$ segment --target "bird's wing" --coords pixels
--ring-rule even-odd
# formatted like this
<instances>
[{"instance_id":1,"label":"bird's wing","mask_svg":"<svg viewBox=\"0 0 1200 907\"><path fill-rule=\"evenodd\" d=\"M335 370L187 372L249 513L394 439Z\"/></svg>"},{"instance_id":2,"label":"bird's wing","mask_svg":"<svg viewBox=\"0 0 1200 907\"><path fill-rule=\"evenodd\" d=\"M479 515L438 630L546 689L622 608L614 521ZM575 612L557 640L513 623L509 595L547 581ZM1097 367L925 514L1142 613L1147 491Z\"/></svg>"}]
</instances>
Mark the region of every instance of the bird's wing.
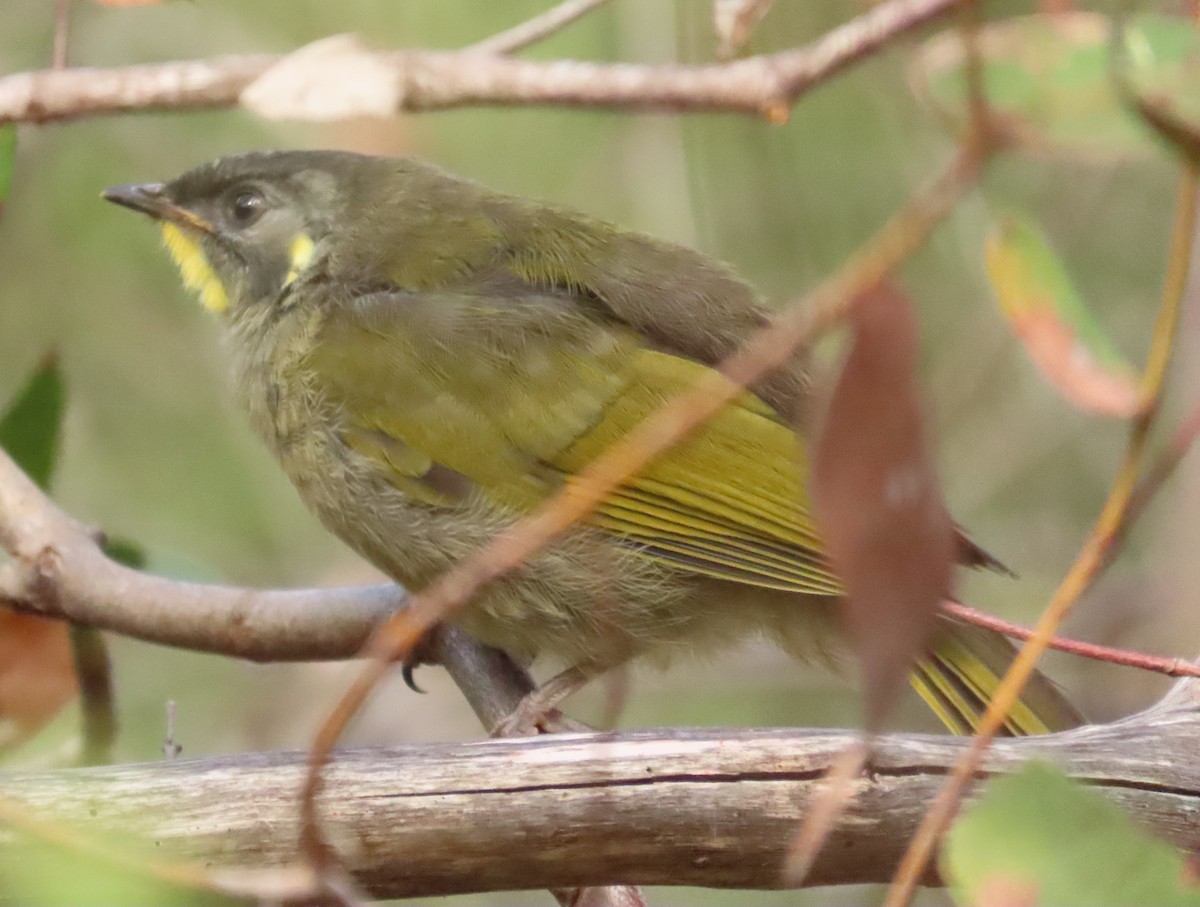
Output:
<instances>
[{"instance_id":1,"label":"bird's wing","mask_svg":"<svg viewBox=\"0 0 1200 907\"><path fill-rule=\"evenodd\" d=\"M806 455L795 434L759 398L744 392L718 415L651 464L600 506L591 521L596 525L639 541L654 553L695 572L753 585L798 592L838 594L839 586L819 553L820 543L808 509L805 486L808 470ZM557 458L554 465L571 479L617 438L625 435L668 400L686 392L713 373L708 367L668 354L641 347L630 363L631 380L605 410L602 417Z\"/></svg>"},{"instance_id":2,"label":"bird's wing","mask_svg":"<svg viewBox=\"0 0 1200 907\"><path fill-rule=\"evenodd\" d=\"M496 506L527 511L566 483L616 439L622 437L667 400L689 389L713 370L689 359L648 348L637 331L598 319L574 297L531 291L511 298L451 293L380 292L331 309L310 360L325 398L342 409L347 442L386 469L398 487L425 500L447 502L475 490ZM588 522L690 572L751 585L809 593L837 593L837 583L821 556L804 489L808 466L794 433L757 396L745 395L602 502Z\"/></svg>"}]
</instances>

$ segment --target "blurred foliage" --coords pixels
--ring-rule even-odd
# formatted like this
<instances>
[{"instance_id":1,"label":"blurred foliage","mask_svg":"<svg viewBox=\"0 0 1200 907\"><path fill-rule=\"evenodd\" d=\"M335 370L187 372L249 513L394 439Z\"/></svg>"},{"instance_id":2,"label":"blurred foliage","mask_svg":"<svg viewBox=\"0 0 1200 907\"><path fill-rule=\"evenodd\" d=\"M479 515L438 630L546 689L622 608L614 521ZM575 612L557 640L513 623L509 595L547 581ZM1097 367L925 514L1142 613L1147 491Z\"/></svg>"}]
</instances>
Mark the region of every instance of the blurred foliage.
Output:
<instances>
[{"instance_id":1,"label":"blurred foliage","mask_svg":"<svg viewBox=\"0 0 1200 907\"><path fill-rule=\"evenodd\" d=\"M65 403L65 390L62 376L56 356L46 356L0 416L0 444L22 470L41 488L48 488L57 460Z\"/></svg>"},{"instance_id":2,"label":"blurred foliage","mask_svg":"<svg viewBox=\"0 0 1200 907\"><path fill-rule=\"evenodd\" d=\"M1109 160L1154 152L1151 132L1136 113L1126 108L1113 80L1113 19L1093 12L1079 11L1063 15L1017 17L986 26L979 36L986 95L1007 136L1022 147L1087 159ZM1122 22L1120 72L1137 92L1167 97L1186 110L1196 108L1200 37L1186 18L1144 15ZM954 32L944 32L921 47L913 81L933 109L960 133L966 126L967 93L962 43Z\"/></svg>"},{"instance_id":3,"label":"blurred foliage","mask_svg":"<svg viewBox=\"0 0 1200 907\"><path fill-rule=\"evenodd\" d=\"M627 226L697 246L729 262L775 300L792 300L833 268L953 152L951 141L908 88L913 41L870 59L802 100L784 127L734 115L677 117L540 109L483 109L328 125L264 123L241 111L125 116L21 129L13 186L0 227L0 399L10 398L42 349L56 347L73 391L56 489L63 505L80 519L144 542L151 569L173 575L258 585L307 585L369 580L371 571L321 530L250 433L228 389L216 327L186 296L152 229L97 200L108 184L168 178L210 157L245 148L340 147L372 152L419 154L498 189L559 201ZM963 598L1009 618L1029 619L1041 609L1099 508L1125 440L1122 425L1080 414L1044 386L991 303L981 253L993 210L1025 210L1043 227L1113 342L1135 365L1144 358L1165 254L1177 166L1165 155L1095 164L1010 154L992 165L982 186L902 273L922 320L922 379L936 422L940 471L951 509L977 540L1021 574L1018 582L986 574L964 578ZM286 6L207 0L124 9L73 3L70 61L78 65L107 65L288 49L332 33L356 31L379 47L457 47L541 12L550 0L409 2L293 0ZM178 737L186 755L302 745L349 675L345 666L256 666L124 640L113 645L122 727L118 759L158 759L167 698L178 703ZM1132 537L1127 550L1067 629L1097 641L1189 656L1200 649L1200 633L1190 617L1200 566L1189 552L1200 529L1200 462L1192 456ZM635 671L622 723L845 725L858 719L856 696L846 683L766 649L715 654L710 664ZM715 54L708 2L616 0L528 53L535 58L708 61ZM442 672L426 668L419 681L431 694L420 698L391 682L355 726L352 740L362 743L477 737L475 721ZM1166 686L1158 679L1058 658L1049 667L1091 716L1102 719L1143 706ZM0 19L0 73L46 66L52 41L54 5L47 0L6 0ZM802 44L863 9L858 1L776 4L746 50L755 54ZM1168 424L1200 382L1198 324L1188 316L1163 421ZM572 708L584 720L604 713L608 687L598 682ZM689 904L747 903L734 893L687 892ZM895 719L908 727L935 728L915 701ZM862 892L820 892L820 903L857 903ZM801 895L754 894L755 904L797 904ZM1033 2L988 5L992 13L1030 12ZM77 726L71 718L55 725L64 736Z\"/></svg>"},{"instance_id":4,"label":"blurred foliage","mask_svg":"<svg viewBox=\"0 0 1200 907\"><path fill-rule=\"evenodd\" d=\"M7 902L35 907L77 907L81 905L122 905L126 907L221 907L244 903L210 893L175 887L152 878L117 869L95 858L42 845L21 843L21 859L12 861L10 871L0 875L0 887ZM120 840L111 840L105 842L114 849L122 845ZM128 846L133 852L140 845L129 840Z\"/></svg>"},{"instance_id":5,"label":"blurred foliage","mask_svg":"<svg viewBox=\"0 0 1200 907\"><path fill-rule=\"evenodd\" d=\"M1065 776L1055 767L1031 762L1016 775L991 781L979 802L972 804L949 832L940 863L959 904L1053 905L1057 907L1119 907L1123 905L1200 906L1200 893L1182 855L1165 842L1152 838L1105 795Z\"/></svg>"}]
</instances>

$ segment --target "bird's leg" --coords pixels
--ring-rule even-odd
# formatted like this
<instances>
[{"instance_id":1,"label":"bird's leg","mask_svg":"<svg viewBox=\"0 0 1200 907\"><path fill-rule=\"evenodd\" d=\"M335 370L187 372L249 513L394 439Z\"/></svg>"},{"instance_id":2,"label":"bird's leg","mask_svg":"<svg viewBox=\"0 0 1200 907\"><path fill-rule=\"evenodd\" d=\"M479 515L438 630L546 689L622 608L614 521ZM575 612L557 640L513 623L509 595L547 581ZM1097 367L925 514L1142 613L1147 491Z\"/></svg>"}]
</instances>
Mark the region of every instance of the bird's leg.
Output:
<instances>
[{"instance_id":1,"label":"bird's leg","mask_svg":"<svg viewBox=\"0 0 1200 907\"><path fill-rule=\"evenodd\" d=\"M511 713L497 723L490 732L493 737L531 736L538 733L576 732L592 730L588 726L570 719L558 712L556 706L581 688L597 674L591 665L578 665L565 669L525 696Z\"/></svg>"}]
</instances>

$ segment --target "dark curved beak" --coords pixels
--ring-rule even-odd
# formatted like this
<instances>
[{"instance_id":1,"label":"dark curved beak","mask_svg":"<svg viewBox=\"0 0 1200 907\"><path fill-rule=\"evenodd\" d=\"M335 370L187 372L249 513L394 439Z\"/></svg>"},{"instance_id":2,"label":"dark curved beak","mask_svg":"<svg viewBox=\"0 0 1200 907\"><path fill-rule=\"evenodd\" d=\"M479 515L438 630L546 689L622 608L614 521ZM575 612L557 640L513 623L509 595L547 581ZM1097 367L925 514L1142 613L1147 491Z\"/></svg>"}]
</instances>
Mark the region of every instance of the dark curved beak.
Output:
<instances>
[{"instance_id":1,"label":"dark curved beak","mask_svg":"<svg viewBox=\"0 0 1200 907\"><path fill-rule=\"evenodd\" d=\"M167 221L209 234L215 233L213 226L207 221L190 211L174 203L167 194L165 185L158 183L113 186L100 193L103 199L145 214L157 220Z\"/></svg>"}]
</instances>

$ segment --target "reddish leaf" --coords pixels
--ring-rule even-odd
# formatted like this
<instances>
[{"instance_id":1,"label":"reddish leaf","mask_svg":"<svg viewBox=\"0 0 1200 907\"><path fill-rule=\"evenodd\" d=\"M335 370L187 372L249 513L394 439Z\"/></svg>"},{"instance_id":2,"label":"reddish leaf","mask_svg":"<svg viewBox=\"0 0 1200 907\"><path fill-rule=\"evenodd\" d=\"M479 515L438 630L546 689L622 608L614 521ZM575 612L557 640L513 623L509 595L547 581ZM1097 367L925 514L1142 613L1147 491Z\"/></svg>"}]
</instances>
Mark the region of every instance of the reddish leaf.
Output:
<instances>
[{"instance_id":1,"label":"reddish leaf","mask_svg":"<svg viewBox=\"0 0 1200 907\"><path fill-rule=\"evenodd\" d=\"M1030 880L1012 876L996 875L983 880L980 885L979 893L975 902L976 907L1035 907L1038 903L1036 883Z\"/></svg>"},{"instance_id":2,"label":"reddish leaf","mask_svg":"<svg viewBox=\"0 0 1200 907\"><path fill-rule=\"evenodd\" d=\"M1028 354L1051 383L1073 404L1091 412L1127 418L1139 412L1142 402L1135 375L1091 315L1050 246L1036 226L1027 220L1012 217L1005 219L987 240L985 255L988 276L1002 308L1022 340Z\"/></svg>"},{"instance_id":3,"label":"reddish leaf","mask_svg":"<svg viewBox=\"0 0 1200 907\"><path fill-rule=\"evenodd\" d=\"M66 623L0 608L0 747L12 746L26 739L48 722L78 694Z\"/></svg>"},{"instance_id":4,"label":"reddish leaf","mask_svg":"<svg viewBox=\"0 0 1200 907\"><path fill-rule=\"evenodd\" d=\"M64 623L0 608L0 748L15 745L32 735L76 695L77 688L68 628ZM65 399L64 381L55 356L48 353L6 409L0 412L0 445L42 489L50 485L59 446Z\"/></svg>"},{"instance_id":5,"label":"reddish leaf","mask_svg":"<svg viewBox=\"0 0 1200 907\"><path fill-rule=\"evenodd\" d=\"M894 288L882 286L858 299L849 315L855 337L835 386L815 450L812 497L830 558L846 589L844 614L865 677L867 730L874 730L900 690L912 661L924 649L939 602L950 593L955 535L926 445L915 371L918 353L916 320L907 297Z\"/></svg>"},{"instance_id":6,"label":"reddish leaf","mask_svg":"<svg viewBox=\"0 0 1200 907\"><path fill-rule=\"evenodd\" d=\"M1141 399L1136 386L1130 378L1122 374L1104 371L1080 343L1072 328L1047 310L1030 310L1012 317L1013 324L1028 353L1046 375L1071 401L1088 410L1122 416L1132 416L1140 410Z\"/></svg>"}]
</instances>

